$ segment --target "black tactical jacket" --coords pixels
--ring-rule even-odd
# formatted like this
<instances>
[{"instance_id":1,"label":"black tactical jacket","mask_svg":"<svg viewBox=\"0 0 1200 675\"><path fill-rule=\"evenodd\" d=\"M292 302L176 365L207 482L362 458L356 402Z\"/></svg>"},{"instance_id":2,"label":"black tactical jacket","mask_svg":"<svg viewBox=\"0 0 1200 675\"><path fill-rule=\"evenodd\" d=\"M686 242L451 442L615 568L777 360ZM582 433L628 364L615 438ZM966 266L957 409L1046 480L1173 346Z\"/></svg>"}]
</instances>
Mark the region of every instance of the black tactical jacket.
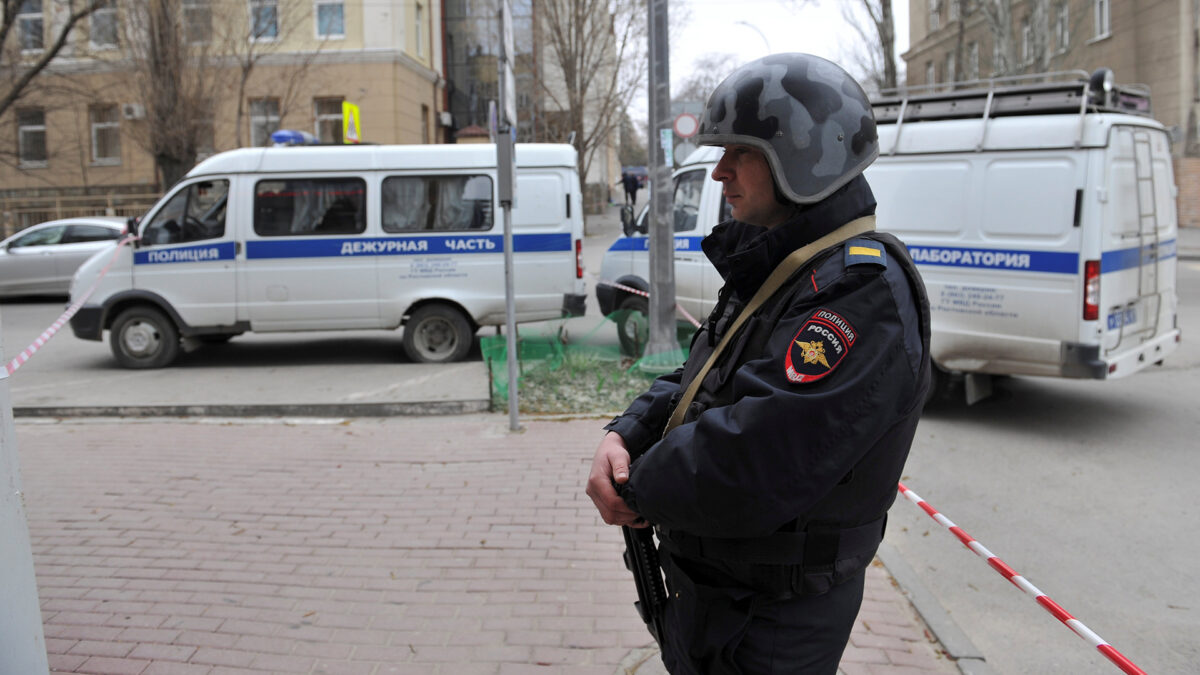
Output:
<instances>
[{"instance_id":1,"label":"black tactical jacket","mask_svg":"<svg viewBox=\"0 0 1200 675\"><path fill-rule=\"evenodd\" d=\"M805 208L785 224L770 230L733 221L720 224L703 243L705 252L725 280L718 305L695 337L687 363L677 372L661 377L622 414L605 427L622 435L633 457L630 480L620 491L628 505L667 535L689 539L762 539L783 532L807 532L834 536L869 524L879 530L868 550L835 565L828 550L801 560L765 561L804 566L823 574L792 585L795 592L820 592L868 565L896 490L929 385L929 310L924 288L904 246L889 234L871 233L817 254L743 326L706 377L682 424L662 438L663 429L676 402L742 308L779 262L793 251L857 217L874 213L875 201L866 180L861 175L822 202ZM726 584L759 585L764 567L748 560L710 559L701 546L669 551L695 559ZM764 590L780 591L772 581Z\"/></svg>"}]
</instances>

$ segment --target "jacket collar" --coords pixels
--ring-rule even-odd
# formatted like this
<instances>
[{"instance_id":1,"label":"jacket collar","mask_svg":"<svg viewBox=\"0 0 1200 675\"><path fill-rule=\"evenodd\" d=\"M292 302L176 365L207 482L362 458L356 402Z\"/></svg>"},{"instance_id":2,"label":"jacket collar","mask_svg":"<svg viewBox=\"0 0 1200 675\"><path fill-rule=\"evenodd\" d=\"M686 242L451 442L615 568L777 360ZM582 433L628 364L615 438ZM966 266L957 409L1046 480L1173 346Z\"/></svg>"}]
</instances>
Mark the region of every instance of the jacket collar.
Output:
<instances>
[{"instance_id":1,"label":"jacket collar","mask_svg":"<svg viewBox=\"0 0 1200 675\"><path fill-rule=\"evenodd\" d=\"M780 262L791 253L857 218L874 214L876 202L866 178L859 175L824 200L810 205L797 205L794 214L782 225L769 229L732 220L719 224L702 243L703 250L732 291L743 301L748 300Z\"/></svg>"}]
</instances>

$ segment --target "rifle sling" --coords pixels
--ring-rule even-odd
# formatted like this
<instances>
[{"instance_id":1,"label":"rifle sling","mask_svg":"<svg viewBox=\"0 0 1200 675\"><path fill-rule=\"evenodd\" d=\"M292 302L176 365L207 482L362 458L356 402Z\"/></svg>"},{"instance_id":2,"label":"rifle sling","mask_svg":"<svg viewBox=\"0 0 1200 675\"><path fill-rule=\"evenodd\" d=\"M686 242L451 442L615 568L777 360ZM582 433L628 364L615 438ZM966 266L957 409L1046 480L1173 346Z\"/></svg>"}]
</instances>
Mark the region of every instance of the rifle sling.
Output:
<instances>
[{"instance_id":1,"label":"rifle sling","mask_svg":"<svg viewBox=\"0 0 1200 675\"><path fill-rule=\"evenodd\" d=\"M726 331L723 337L703 366L690 383L672 413L663 433L664 437L673 429L681 424L704 378L741 327L756 310L780 289L787 280L816 254L851 238L875 230L875 216L871 215L856 219L793 252L780 262Z\"/></svg>"}]
</instances>

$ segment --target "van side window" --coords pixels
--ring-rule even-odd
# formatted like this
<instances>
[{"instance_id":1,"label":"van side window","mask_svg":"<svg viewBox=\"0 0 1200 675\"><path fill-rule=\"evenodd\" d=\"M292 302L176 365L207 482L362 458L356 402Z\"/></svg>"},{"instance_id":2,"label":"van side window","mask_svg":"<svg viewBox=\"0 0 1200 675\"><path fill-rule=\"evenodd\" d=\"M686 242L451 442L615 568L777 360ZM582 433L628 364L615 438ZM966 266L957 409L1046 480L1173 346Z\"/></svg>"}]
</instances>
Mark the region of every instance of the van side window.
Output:
<instances>
[{"instance_id":1,"label":"van side window","mask_svg":"<svg viewBox=\"0 0 1200 675\"><path fill-rule=\"evenodd\" d=\"M225 232L225 217L229 186L228 180L212 180L193 183L176 193L155 215L152 220L143 227L141 234L141 243L153 245L185 243L223 237Z\"/></svg>"},{"instance_id":2,"label":"van side window","mask_svg":"<svg viewBox=\"0 0 1200 675\"><path fill-rule=\"evenodd\" d=\"M673 201L674 217L673 232L685 232L694 230L697 225L699 210L705 179L705 173L703 169L679 174L675 180L675 188Z\"/></svg>"},{"instance_id":3,"label":"van side window","mask_svg":"<svg viewBox=\"0 0 1200 675\"><path fill-rule=\"evenodd\" d=\"M299 178L279 180L263 180L256 184L254 206L254 231L261 236L345 235L363 233L366 228L365 203L366 188L364 180L356 178L335 178L321 179Z\"/></svg>"},{"instance_id":4,"label":"van side window","mask_svg":"<svg viewBox=\"0 0 1200 675\"><path fill-rule=\"evenodd\" d=\"M491 230L493 222L492 181L488 175L469 176L393 176L384 179L382 187L382 228L386 232L443 231L466 230Z\"/></svg>"}]
</instances>

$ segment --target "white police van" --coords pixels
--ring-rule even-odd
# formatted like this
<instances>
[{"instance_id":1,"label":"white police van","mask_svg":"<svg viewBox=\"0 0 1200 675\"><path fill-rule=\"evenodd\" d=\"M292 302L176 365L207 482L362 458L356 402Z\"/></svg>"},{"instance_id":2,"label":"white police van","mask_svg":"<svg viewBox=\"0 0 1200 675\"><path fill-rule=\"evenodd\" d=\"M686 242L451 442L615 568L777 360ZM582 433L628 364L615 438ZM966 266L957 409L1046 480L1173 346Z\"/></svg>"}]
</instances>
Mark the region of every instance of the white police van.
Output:
<instances>
[{"instance_id":1,"label":"white police van","mask_svg":"<svg viewBox=\"0 0 1200 675\"><path fill-rule=\"evenodd\" d=\"M1176 193L1167 131L1149 116L1149 95L1142 89L1112 86L1111 71L1101 70L1089 78L1085 73L983 82L978 88L897 96L874 101L882 155L865 173L878 201L878 227L902 238L920 269L929 292L932 312L932 357L944 382L950 374L964 375L968 402L988 395L991 375L1034 375L1100 379L1130 375L1174 352L1181 336L1176 323ZM722 217L721 187L709 177L722 152L719 148L700 148L675 173L675 252L678 302L697 317L711 311L721 280L699 249L699 241ZM602 312L643 307L644 299L611 285L648 289L644 224L631 223L605 256L597 292ZM628 345L640 326L625 320L621 343Z\"/></svg>"},{"instance_id":2,"label":"white police van","mask_svg":"<svg viewBox=\"0 0 1200 675\"><path fill-rule=\"evenodd\" d=\"M226 340L242 333L403 327L403 348L412 361L451 362L467 355L479 326L505 324L503 220L497 198L495 145L470 145L280 147L226 151L198 164L135 225L139 239L130 247L124 247L90 299L70 321L79 338L99 340L108 328L113 355L121 365L133 368L161 367L171 363L182 347ZM565 144L517 144L513 226L515 313L518 323L583 314L585 298L581 253L583 226L575 149ZM72 301L92 285L113 253L98 253L79 269L72 286Z\"/></svg>"}]
</instances>

